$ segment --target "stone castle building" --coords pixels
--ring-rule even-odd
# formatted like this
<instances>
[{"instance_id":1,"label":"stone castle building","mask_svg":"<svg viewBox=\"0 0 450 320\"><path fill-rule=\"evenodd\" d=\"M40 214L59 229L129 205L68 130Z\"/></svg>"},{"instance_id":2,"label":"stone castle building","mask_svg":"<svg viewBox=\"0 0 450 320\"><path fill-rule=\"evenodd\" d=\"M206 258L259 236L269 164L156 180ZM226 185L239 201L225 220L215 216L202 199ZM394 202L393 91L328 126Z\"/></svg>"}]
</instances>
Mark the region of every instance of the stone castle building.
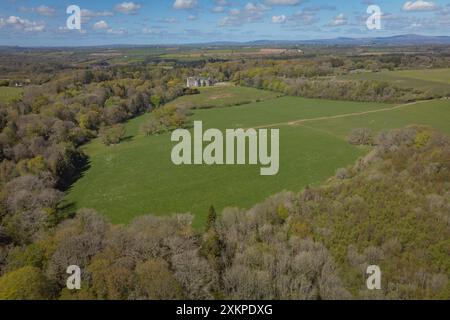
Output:
<instances>
[{"instance_id":1,"label":"stone castle building","mask_svg":"<svg viewBox=\"0 0 450 320\"><path fill-rule=\"evenodd\" d=\"M187 80L187 86L188 88L195 87L204 87L213 86L215 82L214 81L214 80L210 78L200 77L188 77Z\"/></svg>"}]
</instances>

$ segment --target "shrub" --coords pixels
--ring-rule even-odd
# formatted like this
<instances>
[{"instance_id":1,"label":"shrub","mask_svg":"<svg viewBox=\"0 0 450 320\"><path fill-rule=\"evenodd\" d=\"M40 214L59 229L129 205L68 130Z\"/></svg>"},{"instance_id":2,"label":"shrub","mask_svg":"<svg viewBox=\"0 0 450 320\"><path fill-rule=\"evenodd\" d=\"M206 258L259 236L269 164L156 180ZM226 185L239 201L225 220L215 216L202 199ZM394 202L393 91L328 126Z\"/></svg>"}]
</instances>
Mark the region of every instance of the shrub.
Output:
<instances>
[{"instance_id":1,"label":"shrub","mask_svg":"<svg viewBox=\"0 0 450 320\"><path fill-rule=\"evenodd\" d=\"M124 139L126 134L126 130L124 126L120 124L114 126L109 128L104 129L106 128L101 129L100 134L101 139L104 144L108 146L116 144L118 144Z\"/></svg>"},{"instance_id":2,"label":"shrub","mask_svg":"<svg viewBox=\"0 0 450 320\"><path fill-rule=\"evenodd\" d=\"M336 173L336 177L341 180L344 180L350 178L350 173L348 169L344 168L339 168Z\"/></svg>"},{"instance_id":3,"label":"shrub","mask_svg":"<svg viewBox=\"0 0 450 320\"><path fill-rule=\"evenodd\" d=\"M141 132L148 136L159 134L164 132L165 130L164 126L162 125L160 121L158 121L155 117L151 117L150 119L141 126Z\"/></svg>"},{"instance_id":4,"label":"shrub","mask_svg":"<svg viewBox=\"0 0 450 320\"><path fill-rule=\"evenodd\" d=\"M141 126L141 132L148 136L152 135L159 134L179 128L183 128L186 124L188 119L185 109L174 107L163 107L153 112L149 120Z\"/></svg>"},{"instance_id":5,"label":"shrub","mask_svg":"<svg viewBox=\"0 0 450 320\"><path fill-rule=\"evenodd\" d=\"M355 145L373 145L374 141L372 130L369 128L358 128L353 130L352 131L348 139L348 143Z\"/></svg>"}]
</instances>

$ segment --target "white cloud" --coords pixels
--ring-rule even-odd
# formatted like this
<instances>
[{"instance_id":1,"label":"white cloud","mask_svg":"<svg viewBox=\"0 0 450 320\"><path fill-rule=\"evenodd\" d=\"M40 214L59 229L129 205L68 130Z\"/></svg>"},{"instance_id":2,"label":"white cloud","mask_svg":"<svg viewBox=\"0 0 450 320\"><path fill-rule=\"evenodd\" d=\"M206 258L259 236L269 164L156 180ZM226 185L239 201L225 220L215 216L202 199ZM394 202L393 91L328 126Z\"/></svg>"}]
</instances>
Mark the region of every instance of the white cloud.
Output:
<instances>
[{"instance_id":1,"label":"white cloud","mask_svg":"<svg viewBox=\"0 0 450 320\"><path fill-rule=\"evenodd\" d=\"M25 13L35 13L42 16L52 16L56 13L56 9L55 8L43 5L41 5L37 7L27 7L23 6L19 7L19 11Z\"/></svg>"},{"instance_id":2,"label":"white cloud","mask_svg":"<svg viewBox=\"0 0 450 320\"><path fill-rule=\"evenodd\" d=\"M155 30L154 29L145 27L145 28L142 29L142 33L145 34L155 34Z\"/></svg>"},{"instance_id":3,"label":"white cloud","mask_svg":"<svg viewBox=\"0 0 450 320\"><path fill-rule=\"evenodd\" d=\"M264 16L265 12L270 9L270 8L263 4L259 3L255 3L249 2L241 9L236 9L236 8L228 10L228 15L219 21L219 26L232 26L241 25L245 23L252 23L256 22L261 21Z\"/></svg>"},{"instance_id":4,"label":"white cloud","mask_svg":"<svg viewBox=\"0 0 450 320\"><path fill-rule=\"evenodd\" d=\"M266 4L272 6L294 6L298 5L303 1L301 0L266 0L265 3Z\"/></svg>"},{"instance_id":5,"label":"white cloud","mask_svg":"<svg viewBox=\"0 0 450 320\"><path fill-rule=\"evenodd\" d=\"M81 12L81 17L83 22L85 22L89 21L93 18L102 17L109 17L114 15L114 13L110 11L95 11L87 9L82 9Z\"/></svg>"},{"instance_id":6,"label":"white cloud","mask_svg":"<svg viewBox=\"0 0 450 320\"><path fill-rule=\"evenodd\" d=\"M109 26L107 22L103 20L97 22L93 25L93 29L96 30L104 30L109 29Z\"/></svg>"},{"instance_id":7,"label":"white cloud","mask_svg":"<svg viewBox=\"0 0 450 320\"><path fill-rule=\"evenodd\" d=\"M178 22L179 21L175 18L171 17L170 18L166 18L159 20L159 22L164 23L173 24Z\"/></svg>"},{"instance_id":8,"label":"white cloud","mask_svg":"<svg viewBox=\"0 0 450 320\"><path fill-rule=\"evenodd\" d=\"M286 18L287 19L285 15L281 15L277 16L273 16L272 19L272 23L278 24L282 24L286 22Z\"/></svg>"},{"instance_id":9,"label":"white cloud","mask_svg":"<svg viewBox=\"0 0 450 320\"><path fill-rule=\"evenodd\" d=\"M107 33L115 35L123 35L128 34L128 31L122 28L120 29L109 29L108 28Z\"/></svg>"},{"instance_id":10,"label":"white cloud","mask_svg":"<svg viewBox=\"0 0 450 320\"><path fill-rule=\"evenodd\" d=\"M188 9L192 9L197 6L198 2L197 0L176 0L173 5L173 8L179 10Z\"/></svg>"},{"instance_id":11,"label":"white cloud","mask_svg":"<svg viewBox=\"0 0 450 320\"><path fill-rule=\"evenodd\" d=\"M221 13L225 12L226 8L222 6L215 6L211 11L214 13Z\"/></svg>"},{"instance_id":12,"label":"white cloud","mask_svg":"<svg viewBox=\"0 0 450 320\"><path fill-rule=\"evenodd\" d=\"M142 29L142 33L148 35L161 35L159 34L167 33L168 32L163 29L157 28L150 28L146 27Z\"/></svg>"},{"instance_id":13,"label":"white cloud","mask_svg":"<svg viewBox=\"0 0 450 320\"><path fill-rule=\"evenodd\" d=\"M227 9L227 7L231 6L231 3L227 0L214 0L214 5L215 5L211 10L212 13L224 13Z\"/></svg>"},{"instance_id":14,"label":"white cloud","mask_svg":"<svg viewBox=\"0 0 450 320\"><path fill-rule=\"evenodd\" d=\"M142 5L138 4L137 4L133 2L124 2L117 5L116 4L115 10L118 12L125 14L133 15L137 14Z\"/></svg>"},{"instance_id":15,"label":"white cloud","mask_svg":"<svg viewBox=\"0 0 450 320\"><path fill-rule=\"evenodd\" d=\"M403 10L406 11L433 11L437 9L437 6L432 2L420 0L416 1L407 1L403 6Z\"/></svg>"},{"instance_id":16,"label":"white cloud","mask_svg":"<svg viewBox=\"0 0 450 320\"><path fill-rule=\"evenodd\" d=\"M328 25L331 26L342 26L347 24L347 19L343 13L341 13L332 20Z\"/></svg>"},{"instance_id":17,"label":"white cloud","mask_svg":"<svg viewBox=\"0 0 450 320\"><path fill-rule=\"evenodd\" d=\"M319 21L319 19L317 16L317 11L309 9L304 10L296 13L289 18L289 21L293 23L294 25L299 26L309 26Z\"/></svg>"},{"instance_id":18,"label":"white cloud","mask_svg":"<svg viewBox=\"0 0 450 320\"><path fill-rule=\"evenodd\" d=\"M39 32L44 31L45 27L45 23L41 22L36 22L21 18L17 16L10 16L6 19L2 18L0 18L0 28L7 27L11 27L17 30L28 32Z\"/></svg>"},{"instance_id":19,"label":"white cloud","mask_svg":"<svg viewBox=\"0 0 450 320\"><path fill-rule=\"evenodd\" d=\"M53 16L55 14L56 10L54 8L43 5L42 5L35 8L35 12L41 15L46 16Z\"/></svg>"}]
</instances>

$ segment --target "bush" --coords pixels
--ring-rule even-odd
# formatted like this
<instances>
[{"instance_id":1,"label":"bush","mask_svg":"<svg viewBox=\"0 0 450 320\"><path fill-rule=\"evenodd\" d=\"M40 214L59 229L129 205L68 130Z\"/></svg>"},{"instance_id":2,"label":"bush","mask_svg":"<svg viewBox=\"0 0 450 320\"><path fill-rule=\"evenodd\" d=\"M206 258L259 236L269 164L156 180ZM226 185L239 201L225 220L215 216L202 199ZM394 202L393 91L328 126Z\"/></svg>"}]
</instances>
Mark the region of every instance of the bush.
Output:
<instances>
[{"instance_id":1,"label":"bush","mask_svg":"<svg viewBox=\"0 0 450 320\"><path fill-rule=\"evenodd\" d=\"M164 132L165 130L164 126L162 125L160 121L158 121L155 117L151 117L150 119L141 126L141 130L144 134L148 136L153 135L159 134Z\"/></svg>"},{"instance_id":2,"label":"bush","mask_svg":"<svg viewBox=\"0 0 450 320\"><path fill-rule=\"evenodd\" d=\"M371 129L369 128L359 128L352 130L352 131L348 139L348 143L355 145L367 145L372 146L374 142L373 133Z\"/></svg>"},{"instance_id":3,"label":"bush","mask_svg":"<svg viewBox=\"0 0 450 320\"><path fill-rule=\"evenodd\" d=\"M344 168L339 168L341 169L338 169L336 173L336 177L341 180L344 180L350 178L350 174L348 169Z\"/></svg>"},{"instance_id":4,"label":"bush","mask_svg":"<svg viewBox=\"0 0 450 320\"><path fill-rule=\"evenodd\" d=\"M187 115L184 109L179 108L175 107L163 107L153 112L149 120L141 126L141 132L148 136L162 133L184 127L187 123L188 119Z\"/></svg>"},{"instance_id":5,"label":"bush","mask_svg":"<svg viewBox=\"0 0 450 320\"><path fill-rule=\"evenodd\" d=\"M124 126L120 124L114 126L109 128L104 129L106 128L101 129L100 134L101 139L104 144L108 146L118 144L124 139L126 134L126 130Z\"/></svg>"}]
</instances>

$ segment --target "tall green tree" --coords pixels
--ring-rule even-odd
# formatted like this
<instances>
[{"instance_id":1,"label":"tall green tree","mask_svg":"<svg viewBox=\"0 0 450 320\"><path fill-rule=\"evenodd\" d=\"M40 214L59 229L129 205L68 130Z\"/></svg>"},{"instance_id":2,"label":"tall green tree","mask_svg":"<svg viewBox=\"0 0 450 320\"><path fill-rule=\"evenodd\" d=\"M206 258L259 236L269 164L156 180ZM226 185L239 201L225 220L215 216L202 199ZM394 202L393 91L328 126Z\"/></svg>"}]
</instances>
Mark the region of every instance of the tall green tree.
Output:
<instances>
[{"instance_id":1,"label":"tall green tree","mask_svg":"<svg viewBox=\"0 0 450 320\"><path fill-rule=\"evenodd\" d=\"M0 278L0 300L45 300L50 298L50 291L46 279L38 268L27 266L17 270L6 274Z\"/></svg>"}]
</instances>

